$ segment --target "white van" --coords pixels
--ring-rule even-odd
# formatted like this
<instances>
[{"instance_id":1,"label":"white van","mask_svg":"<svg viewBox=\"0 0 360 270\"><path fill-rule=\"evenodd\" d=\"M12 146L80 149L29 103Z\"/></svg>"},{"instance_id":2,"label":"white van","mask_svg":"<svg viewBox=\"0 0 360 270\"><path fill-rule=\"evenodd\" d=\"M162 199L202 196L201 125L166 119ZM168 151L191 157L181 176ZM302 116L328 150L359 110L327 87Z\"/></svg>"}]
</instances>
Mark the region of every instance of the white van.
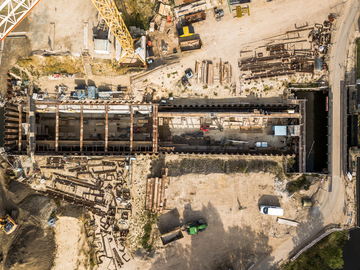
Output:
<instances>
[{"instance_id":1,"label":"white van","mask_svg":"<svg viewBox=\"0 0 360 270\"><path fill-rule=\"evenodd\" d=\"M283 209L280 207L275 206L261 205L260 208L260 212L264 214L270 215L283 216Z\"/></svg>"}]
</instances>

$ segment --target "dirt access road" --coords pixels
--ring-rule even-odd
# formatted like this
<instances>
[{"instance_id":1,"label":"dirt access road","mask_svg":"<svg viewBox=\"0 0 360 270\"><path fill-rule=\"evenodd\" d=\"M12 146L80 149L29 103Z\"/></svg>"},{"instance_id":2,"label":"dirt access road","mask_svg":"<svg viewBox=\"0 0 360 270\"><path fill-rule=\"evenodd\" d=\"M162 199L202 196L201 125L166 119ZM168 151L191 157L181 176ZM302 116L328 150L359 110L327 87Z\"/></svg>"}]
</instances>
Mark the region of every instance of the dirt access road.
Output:
<instances>
[{"instance_id":1,"label":"dirt access road","mask_svg":"<svg viewBox=\"0 0 360 270\"><path fill-rule=\"evenodd\" d=\"M345 149L346 145L342 138L347 137L342 134L345 129L346 105L344 107L344 101L346 95L343 90L345 89L343 81L344 80L345 70L344 70L348 46L354 25L358 21L360 0L353 0L347 2L345 10L336 25L337 33L331 51L330 76L331 84L331 103L330 107L331 117L331 168L332 180L329 185L327 193L318 212L312 221L305 227L298 231L296 237L288 240L276 250L272 254L273 257L265 259L261 264L257 265L255 269L265 269L269 260L277 262L288 259L289 252L305 244L327 225L339 223L342 217L344 217L343 209L346 205L344 198L344 188L343 183L344 171L343 171L346 155Z\"/></svg>"}]
</instances>

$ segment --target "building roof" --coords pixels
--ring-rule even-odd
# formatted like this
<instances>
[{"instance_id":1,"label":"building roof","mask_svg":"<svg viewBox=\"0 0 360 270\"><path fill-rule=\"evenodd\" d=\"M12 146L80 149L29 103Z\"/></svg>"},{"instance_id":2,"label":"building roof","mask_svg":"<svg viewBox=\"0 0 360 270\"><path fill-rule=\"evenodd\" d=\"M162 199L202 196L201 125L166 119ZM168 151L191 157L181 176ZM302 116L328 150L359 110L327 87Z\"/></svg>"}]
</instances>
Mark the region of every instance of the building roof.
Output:
<instances>
[{"instance_id":1,"label":"building roof","mask_svg":"<svg viewBox=\"0 0 360 270\"><path fill-rule=\"evenodd\" d=\"M96 53L103 54L110 54L110 41L106 39L94 39L94 50Z\"/></svg>"},{"instance_id":2,"label":"building roof","mask_svg":"<svg viewBox=\"0 0 360 270\"><path fill-rule=\"evenodd\" d=\"M274 134L276 136L286 136L287 134L287 127L285 126L273 126Z\"/></svg>"}]
</instances>

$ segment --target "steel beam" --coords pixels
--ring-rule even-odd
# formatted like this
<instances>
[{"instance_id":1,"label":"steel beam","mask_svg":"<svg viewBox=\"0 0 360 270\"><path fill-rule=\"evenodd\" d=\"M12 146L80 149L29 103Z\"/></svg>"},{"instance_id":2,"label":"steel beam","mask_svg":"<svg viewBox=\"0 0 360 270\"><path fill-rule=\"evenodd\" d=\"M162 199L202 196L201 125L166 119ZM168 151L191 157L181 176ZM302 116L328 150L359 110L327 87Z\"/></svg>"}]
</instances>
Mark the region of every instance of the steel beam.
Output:
<instances>
[{"instance_id":1,"label":"steel beam","mask_svg":"<svg viewBox=\"0 0 360 270\"><path fill-rule=\"evenodd\" d=\"M153 108L153 120L152 118L153 124L153 153L157 153L158 151L158 106L157 104L155 105L154 103Z\"/></svg>"},{"instance_id":2,"label":"steel beam","mask_svg":"<svg viewBox=\"0 0 360 270\"><path fill-rule=\"evenodd\" d=\"M84 125L83 118L83 105L81 105L80 123L80 152L84 151L83 150L83 132L84 128L83 130Z\"/></svg>"},{"instance_id":3,"label":"steel beam","mask_svg":"<svg viewBox=\"0 0 360 270\"><path fill-rule=\"evenodd\" d=\"M158 113L158 117L163 117L167 118L176 117L242 117L246 118L253 117L260 118L258 117L269 118L300 118L302 117L301 113L276 113L272 112L270 115L266 115L258 113L254 113L238 112L240 113L232 112L215 112L217 111L211 112L183 112L179 111L177 112L160 112Z\"/></svg>"},{"instance_id":4,"label":"steel beam","mask_svg":"<svg viewBox=\"0 0 360 270\"><path fill-rule=\"evenodd\" d=\"M107 152L108 148L108 105L106 105L105 108L105 152Z\"/></svg>"},{"instance_id":5,"label":"steel beam","mask_svg":"<svg viewBox=\"0 0 360 270\"><path fill-rule=\"evenodd\" d=\"M133 105L130 105L130 152L132 152L133 148Z\"/></svg>"},{"instance_id":6,"label":"steel beam","mask_svg":"<svg viewBox=\"0 0 360 270\"><path fill-rule=\"evenodd\" d=\"M59 105L56 105L56 126L55 141L55 151L58 151L59 131Z\"/></svg>"},{"instance_id":7,"label":"steel beam","mask_svg":"<svg viewBox=\"0 0 360 270\"><path fill-rule=\"evenodd\" d=\"M5 0L0 7L0 42L16 27L29 13L41 0Z\"/></svg>"},{"instance_id":8,"label":"steel beam","mask_svg":"<svg viewBox=\"0 0 360 270\"><path fill-rule=\"evenodd\" d=\"M19 114L19 128L18 143L18 150L21 151L22 137L22 105L20 105L18 106Z\"/></svg>"}]
</instances>

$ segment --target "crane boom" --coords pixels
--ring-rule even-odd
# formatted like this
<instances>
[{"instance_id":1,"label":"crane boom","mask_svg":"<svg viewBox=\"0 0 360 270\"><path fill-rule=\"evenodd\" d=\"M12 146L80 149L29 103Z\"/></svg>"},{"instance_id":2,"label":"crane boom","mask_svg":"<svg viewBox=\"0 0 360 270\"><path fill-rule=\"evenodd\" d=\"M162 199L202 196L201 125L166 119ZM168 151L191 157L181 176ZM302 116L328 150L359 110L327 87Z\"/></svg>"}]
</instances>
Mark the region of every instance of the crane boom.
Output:
<instances>
[{"instance_id":1,"label":"crane boom","mask_svg":"<svg viewBox=\"0 0 360 270\"><path fill-rule=\"evenodd\" d=\"M0 7L0 41L2 41L28 14L41 0L5 0Z\"/></svg>"},{"instance_id":2,"label":"crane boom","mask_svg":"<svg viewBox=\"0 0 360 270\"><path fill-rule=\"evenodd\" d=\"M121 14L118 10L113 0L92 0L98 10L107 24L114 35L120 44L122 49L129 53L133 54L135 53L133 40L122 18Z\"/></svg>"}]
</instances>

